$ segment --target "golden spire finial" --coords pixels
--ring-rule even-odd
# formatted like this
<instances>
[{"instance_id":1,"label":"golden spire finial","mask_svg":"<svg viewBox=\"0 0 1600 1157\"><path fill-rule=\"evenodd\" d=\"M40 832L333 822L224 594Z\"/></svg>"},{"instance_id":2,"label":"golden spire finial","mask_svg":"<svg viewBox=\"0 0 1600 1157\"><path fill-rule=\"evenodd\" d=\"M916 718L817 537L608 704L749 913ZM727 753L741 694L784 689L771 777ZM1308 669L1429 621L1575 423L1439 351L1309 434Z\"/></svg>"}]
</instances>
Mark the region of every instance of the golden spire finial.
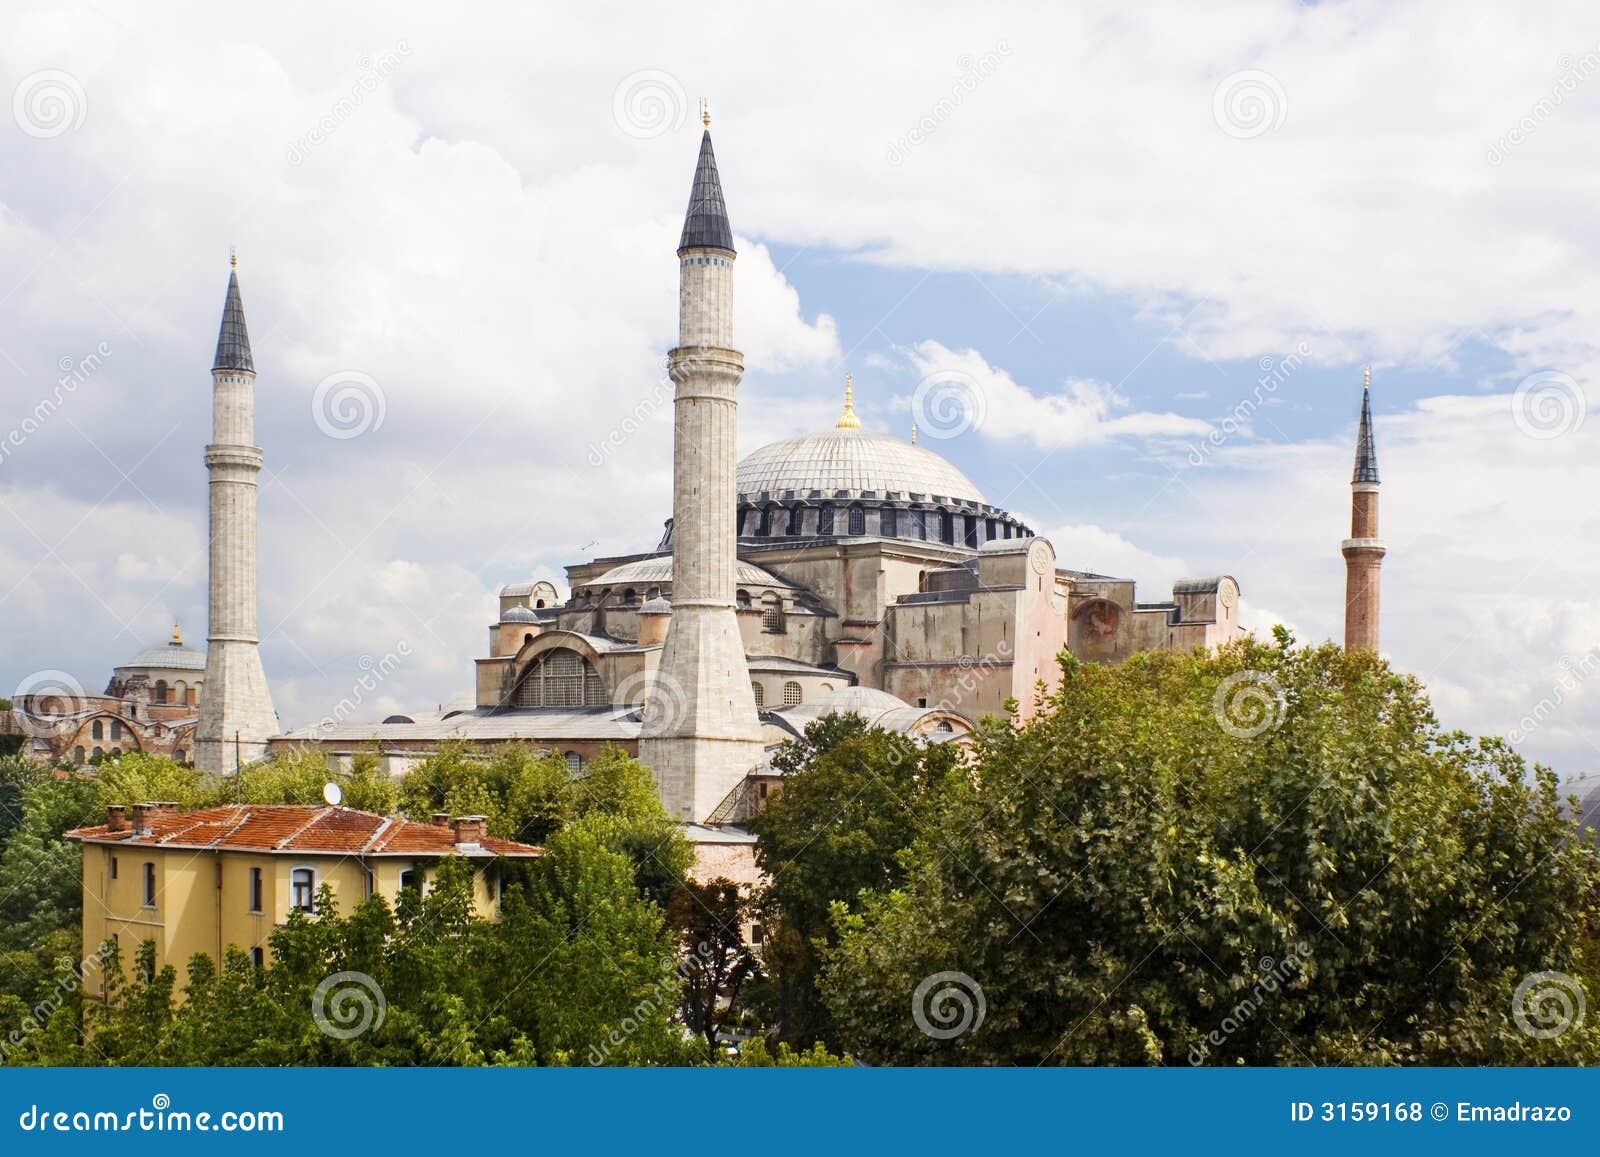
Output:
<instances>
[{"instance_id":1,"label":"golden spire finial","mask_svg":"<svg viewBox=\"0 0 1600 1157\"><path fill-rule=\"evenodd\" d=\"M230 268L237 269L237 250L236 246L230 246Z\"/></svg>"},{"instance_id":2,"label":"golden spire finial","mask_svg":"<svg viewBox=\"0 0 1600 1157\"><path fill-rule=\"evenodd\" d=\"M846 372L845 379L845 389L844 410L836 425L836 429L860 429L861 424L853 409L853 388L852 375Z\"/></svg>"},{"instance_id":3,"label":"golden spire finial","mask_svg":"<svg viewBox=\"0 0 1600 1157\"><path fill-rule=\"evenodd\" d=\"M911 444L915 445L917 440L917 424L914 418L913 420L911 430L911 436L910 440Z\"/></svg>"},{"instance_id":4,"label":"golden spire finial","mask_svg":"<svg viewBox=\"0 0 1600 1157\"><path fill-rule=\"evenodd\" d=\"M711 122L708 103L707 99L701 98L701 118L704 127L708 129Z\"/></svg>"},{"instance_id":5,"label":"golden spire finial","mask_svg":"<svg viewBox=\"0 0 1600 1157\"><path fill-rule=\"evenodd\" d=\"M1370 365L1364 366L1364 390L1370 390L1370 380L1371 376L1370 369Z\"/></svg>"},{"instance_id":6,"label":"golden spire finial","mask_svg":"<svg viewBox=\"0 0 1600 1157\"><path fill-rule=\"evenodd\" d=\"M181 632L179 623L175 622L173 628L170 644L174 646L182 646L182 641Z\"/></svg>"}]
</instances>

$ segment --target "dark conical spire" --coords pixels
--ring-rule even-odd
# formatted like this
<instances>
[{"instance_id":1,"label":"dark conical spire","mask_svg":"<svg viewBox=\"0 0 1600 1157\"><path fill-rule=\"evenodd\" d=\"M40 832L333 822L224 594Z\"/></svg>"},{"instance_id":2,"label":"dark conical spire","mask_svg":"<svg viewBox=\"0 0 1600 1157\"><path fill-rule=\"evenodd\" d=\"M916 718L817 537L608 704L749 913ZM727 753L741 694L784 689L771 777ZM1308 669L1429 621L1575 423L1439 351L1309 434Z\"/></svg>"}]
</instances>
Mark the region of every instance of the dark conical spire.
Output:
<instances>
[{"instance_id":1,"label":"dark conical spire","mask_svg":"<svg viewBox=\"0 0 1600 1157\"><path fill-rule=\"evenodd\" d=\"M237 274L236 260L231 270L213 366L213 370L230 370L254 372L253 360Z\"/></svg>"},{"instance_id":2,"label":"dark conical spire","mask_svg":"<svg viewBox=\"0 0 1600 1157\"><path fill-rule=\"evenodd\" d=\"M686 217L678 252L694 248L715 248L735 253L731 228L727 214L710 135L708 128L703 134Z\"/></svg>"},{"instance_id":3,"label":"dark conical spire","mask_svg":"<svg viewBox=\"0 0 1600 1157\"><path fill-rule=\"evenodd\" d=\"M1367 370L1365 379L1355 455L1352 483L1380 483L1372 426L1370 403L1370 370Z\"/></svg>"}]
</instances>

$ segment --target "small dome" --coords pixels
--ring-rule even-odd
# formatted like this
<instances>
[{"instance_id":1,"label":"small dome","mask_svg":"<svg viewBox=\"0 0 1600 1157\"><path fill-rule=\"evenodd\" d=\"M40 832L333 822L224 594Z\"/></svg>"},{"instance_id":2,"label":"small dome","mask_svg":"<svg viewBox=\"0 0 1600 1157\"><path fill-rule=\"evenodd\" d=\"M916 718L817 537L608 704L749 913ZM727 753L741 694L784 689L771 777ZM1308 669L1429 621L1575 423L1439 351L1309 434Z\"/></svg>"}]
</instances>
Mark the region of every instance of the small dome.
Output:
<instances>
[{"instance_id":1,"label":"small dome","mask_svg":"<svg viewBox=\"0 0 1600 1157\"><path fill-rule=\"evenodd\" d=\"M186 646L179 641L143 649L131 659L116 669L120 671L134 669L167 669L204 671L206 664L206 653Z\"/></svg>"},{"instance_id":2,"label":"small dome","mask_svg":"<svg viewBox=\"0 0 1600 1157\"><path fill-rule=\"evenodd\" d=\"M671 615L671 603L666 599L660 596L647 600L639 609L639 615Z\"/></svg>"},{"instance_id":3,"label":"small dome","mask_svg":"<svg viewBox=\"0 0 1600 1157\"><path fill-rule=\"evenodd\" d=\"M587 587L607 587L631 584L638 585L671 583L673 571L671 554L663 554L620 565L583 585ZM740 560L736 567L737 582L742 585L786 588L790 585L768 571Z\"/></svg>"},{"instance_id":4,"label":"small dome","mask_svg":"<svg viewBox=\"0 0 1600 1157\"><path fill-rule=\"evenodd\" d=\"M500 619L501 623L534 623L539 621L537 614L527 606L515 605L502 613Z\"/></svg>"},{"instance_id":5,"label":"small dome","mask_svg":"<svg viewBox=\"0 0 1600 1157\"><path fill-rule=\"evenodd\" d=\"M835 491L861 491L915 493L986 505L982 492L955 466L937 454L901 439L851 428L838 428L825 432L786 439L757 449L738 463L736 489L741 496L790 491L805 493L815 490L831 496Z\"/></svg>"}]
</instances>

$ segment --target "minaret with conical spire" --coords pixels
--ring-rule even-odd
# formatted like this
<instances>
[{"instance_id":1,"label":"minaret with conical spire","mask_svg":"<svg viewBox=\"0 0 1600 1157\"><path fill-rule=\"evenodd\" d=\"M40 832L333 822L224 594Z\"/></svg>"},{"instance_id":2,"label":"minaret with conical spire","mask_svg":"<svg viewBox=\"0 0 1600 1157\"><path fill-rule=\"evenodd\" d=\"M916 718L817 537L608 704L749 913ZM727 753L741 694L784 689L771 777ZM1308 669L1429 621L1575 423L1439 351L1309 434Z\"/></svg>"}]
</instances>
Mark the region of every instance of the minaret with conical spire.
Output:
<instances>
[{"instance_id":1,"label":"minaret with conical spire","mask_svg":"<svg viewBox=\"0 0 1600 1157\"><path fill-rule=\"evenodd\" d=\"M263 460L262 450L254 444L254 365L234 257L213 366L213 439L204 452L209 475L209 617L207 663L199 703L194 764L203 771L235 772L238 760L249 762L265 755L267 738L279 730L259 652L257 596L258 584L257 479Z\"/></svg>"},{"instance_id":2,"label":"minaret with conical spire","mask_svg":"<svg viewBox=\"0 0 1600 1157\"><path fill-rule=\"evenodd\" d=\"M742 355L732 345L732 273L736 255L706 117L688 208L677 254L680 268L680 338L669 356L669 374L675 384L672 614L660 660L647 695L640 739L640 759L654 771L668 813L683 822L704 822L762 759L764 744L735 609L737 420L736 392L743 373Z\"/></svg>"},{"instance_id":3,"label":"minaret with conical spire","mask_svg":"<svg viewBox=\"0 0 1600 1157\"><path fill-rule=\"evenodd\" d=\"M1352 515L1351 536L1341 544L1347 570L1344 639L1345 651L1377 650L1379 645L1379 615L1380 569L1387 548L1378 536L1379 476L1372 425L1370 398L1370 368L1364 372L1364 384L1352 479Z\"/></svg>"}]
</instances>

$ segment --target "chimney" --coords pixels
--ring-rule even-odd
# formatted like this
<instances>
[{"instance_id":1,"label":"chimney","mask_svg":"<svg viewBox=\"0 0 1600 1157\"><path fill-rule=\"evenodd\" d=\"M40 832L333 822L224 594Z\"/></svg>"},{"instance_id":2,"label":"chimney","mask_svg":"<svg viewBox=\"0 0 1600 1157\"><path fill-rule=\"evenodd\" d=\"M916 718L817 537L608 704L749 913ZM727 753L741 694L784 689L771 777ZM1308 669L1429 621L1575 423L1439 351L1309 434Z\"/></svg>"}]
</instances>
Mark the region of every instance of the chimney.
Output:
<instances>
[{"instance_id":1,"label":"chimney","mask_svg":"<svg viewBox=\"0 0 1600 1157\"><path fill-rule=\"evenodd\" d=\"M108 832L117 833L125 831L127 827L126 820L126 809L124 805L108 805L107 810L106 827Z\"/></svg>"},{"instance_id":2,"label":"chimney","mask_svg":"<svg viewBox=\"0 0 1600 1157\"><path fill-rule=\"evenodd\" d=\"M486 815L466 815L454 819L454 840L457 848L474 848L480 846L485 835Z\"/></svg>"},{"instance_id":3,"label":"chimney","mask_svg":"<svg viewBox=\"0 0 1600 1157\"><path fill-rule=\"evenodd\" d=\"M158 816L178 814L179 805L172 801L149 801L133 805L132 833L135 837L152 835L153 830L152 821Z\"/></svg>"},{"instance_id":4,"label":"chimney","mask_svg":"<svg viewBox=\"0 0 1600 1157\"><path fill-rule=\"evenodd\" d=\"M447 827L450 826L450 812L435 811L431 814L430 821L433 826Z\"/></svg>"}]
</instances>

